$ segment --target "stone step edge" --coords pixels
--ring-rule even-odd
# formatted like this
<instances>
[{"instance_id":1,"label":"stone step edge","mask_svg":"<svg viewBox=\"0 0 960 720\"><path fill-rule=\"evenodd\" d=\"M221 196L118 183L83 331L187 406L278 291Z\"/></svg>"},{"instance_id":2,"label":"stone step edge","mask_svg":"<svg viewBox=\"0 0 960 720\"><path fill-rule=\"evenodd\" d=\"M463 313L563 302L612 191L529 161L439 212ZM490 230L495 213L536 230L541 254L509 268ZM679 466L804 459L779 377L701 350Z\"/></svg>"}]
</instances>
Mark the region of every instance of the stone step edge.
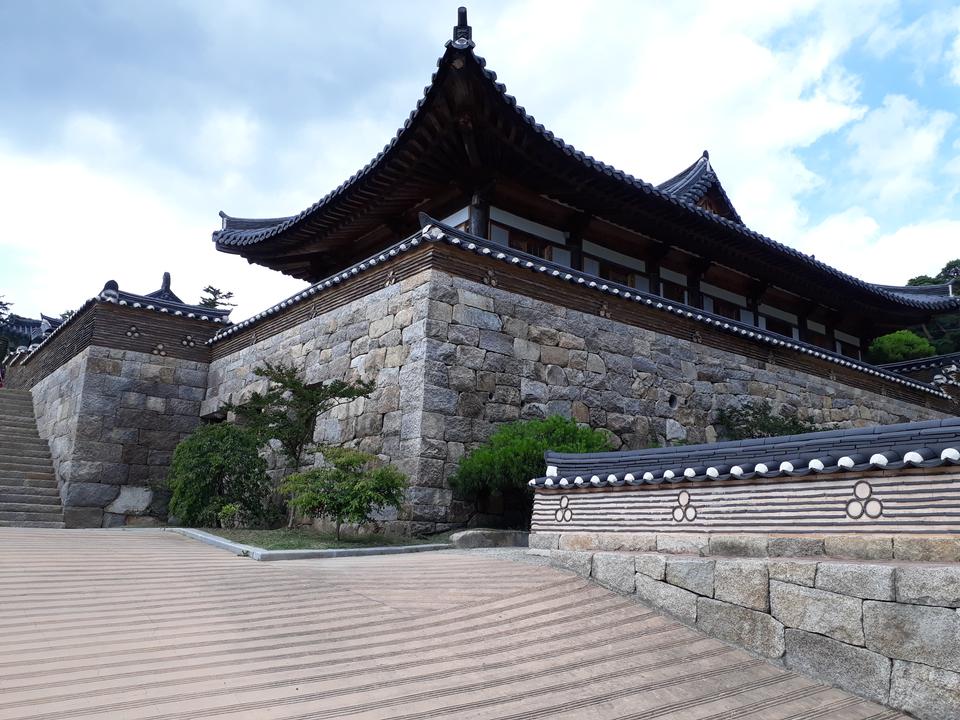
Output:
<instances>
[{"instance_id":1,"label":"stone step edge","mask_svg":"<svg viewBox=\"0 0 960 720\"><path fill-rule=\"evenodd\" d=\"M533 549L597 552L658 553L669 555L690 555L708 558L715 557L755 559L823 559L849 561L884 562L894 561L948 563L960 563L960 534L826 533L803 535L787 533L754 534L657 532L647 533L535 532L529 533L529 547ZM780 552L771 552L770 543L781 544Z\"/></svg>"},{"instance_id":2,"label":"stone step edge","mask_svg":"<svg viewBox=\"0 0 960 720\"><path fill-rule=\"evenodd\" d=\"M402 554L453 549L454 545L446 543L414 545L339 549L270 550L233 542L219 536L195 529L166 527L162 531L175 533L230 552L238 556L247 557L259 561L273 561L382 555Z\"/></svg>"}]
</instances>

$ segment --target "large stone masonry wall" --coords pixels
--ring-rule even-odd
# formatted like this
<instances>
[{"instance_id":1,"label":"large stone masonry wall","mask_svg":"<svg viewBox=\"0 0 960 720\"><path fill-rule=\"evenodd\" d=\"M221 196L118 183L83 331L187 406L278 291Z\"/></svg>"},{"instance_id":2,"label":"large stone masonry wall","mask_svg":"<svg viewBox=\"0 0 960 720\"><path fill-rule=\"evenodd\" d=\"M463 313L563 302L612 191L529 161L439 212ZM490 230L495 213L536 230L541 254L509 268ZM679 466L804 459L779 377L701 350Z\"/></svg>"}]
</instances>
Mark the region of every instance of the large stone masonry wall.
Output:
<instances>
[{"instance_id":1,"label":"large stone masonry wall","mask_svg":"<svg viewBox=\"0 0 960 720\"><path fill-rule=\"evenodd\" d=\"M560 414L608 431L615 447L638 448L666 441L708 442L717 438L714 426L719 409L754 399L769 400L774 409L828 427L853 427L943 417L941 412L816 376L528 297L465 279L432 268L219 358L215 348L202 415L219 415L226 401L240 402L264 384L252 371L265 360L288 362L305 370L308 381L359 378L373 380L377 386L371 396L340 407L319 421L317 441L351 444L397 464L411 478L406 507L399 515L383 517L385 530L403 533L439 531L467 521L474 507L454 498L448 482L461 457L487 439L499 423Z\"/></svg>"},{"instance_id":2,"label":"large stone masonry wall","mask_svg":"<svg viewBox=\"0 0 960 720\"><path fill-rule=\"evenodd\" d=\"M610 431L614 446L632 449L668 441L711 442L717 438L715 423L719 409L754 399L770 401L774 410L829 427L854 427L945 417L943 413L831 380L629 325L436 271L427 340L431 355L441 363L427 379L426 396L434 399L434 409L460 430L452 450L453 457L487 437L491 423L559 414Z\"/></svg>"},{"instance_id":3,"label":"large stone masonry wall","mask_svg":"<svg viewBox=\"0 0 960 720\"><path fill-rule=\"evenodd\" d=\"M169 493L163 486L173 450L200 422L200 405L207 382L207 364L139 352L90 346L32 387L40 435L49 442L63 502L65 521L68 527L89 527L156 524L166 518Z\"/></svg>"},{"instance_id":4,"label":"large stone masonry wall","mask_svg":"<svg viewBox=\"0 0 960 720\"><path fill-rule=\"evenodd\" d=\"M309 383L337 379L374 381L376 387L370 396L339 406L318 421L316 440L322 443L351 445L396 464L410 479L406 505L400 513L388 513L379 519L387 532L405 534L446 530L465 517L463 504L455 503L444 476L447 447L439 460L437 435L444 437L443 417L431 412L437 400L424 394L425 380L442 366L431 359L425 339L434 329L431 272L426 271L322 314L225 357L216 359L211 363L208 389L201 413L205 416L221 415L226 401L243 402L252 392L263 390L266 382L253 373L265 361L286 363L302 370Z\"/></svg>"},{"instance_id":5,"label":"large stone masonry wall","mask_svg":"<svg viewBox=\"0 0 960 720\"><path fill-rule=\"evenodd\" d=\"M704 632L788 668L906 712L922 720L954 720L960 716L960 569L957 538L903 538L899 536L813 538L740 536L710 537L707 543L677 543L677 537L638 533L608 546L611 550L631 548L637 552L597 552L596 539L583 534L538 533L530 536L531 552L546 555L554 566L570 570L663 611ZM917 561L931 556L955 560L938 564ZM739 553L769 557L736 557Z\"/></svg>"}]
</instances>

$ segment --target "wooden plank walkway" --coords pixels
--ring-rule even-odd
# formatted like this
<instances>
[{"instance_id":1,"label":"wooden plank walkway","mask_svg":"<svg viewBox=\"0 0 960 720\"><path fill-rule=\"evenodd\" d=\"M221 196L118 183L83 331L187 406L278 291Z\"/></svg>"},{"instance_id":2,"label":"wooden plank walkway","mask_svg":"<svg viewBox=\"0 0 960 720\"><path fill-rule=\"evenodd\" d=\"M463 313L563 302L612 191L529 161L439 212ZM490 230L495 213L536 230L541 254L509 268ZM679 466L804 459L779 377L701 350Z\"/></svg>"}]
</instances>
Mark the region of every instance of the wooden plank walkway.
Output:
<instances>
[{"instance_id":1,"label":"wooden plank walkway","mask_svg":"<svg viewBox=\"0 0 960 720\"><path fill-rule=\"evenodd\" d=\"M894 720L905 716L769 665L653 612L641 604L554 569L510 562L487 555L454 552L266 563L240 558L171 533L0 528L0 719L13 720L238 718L259 720L392 718L399 720L489 718L517 720L553 719L842 720Z\"/></svg>"}]
</instances>

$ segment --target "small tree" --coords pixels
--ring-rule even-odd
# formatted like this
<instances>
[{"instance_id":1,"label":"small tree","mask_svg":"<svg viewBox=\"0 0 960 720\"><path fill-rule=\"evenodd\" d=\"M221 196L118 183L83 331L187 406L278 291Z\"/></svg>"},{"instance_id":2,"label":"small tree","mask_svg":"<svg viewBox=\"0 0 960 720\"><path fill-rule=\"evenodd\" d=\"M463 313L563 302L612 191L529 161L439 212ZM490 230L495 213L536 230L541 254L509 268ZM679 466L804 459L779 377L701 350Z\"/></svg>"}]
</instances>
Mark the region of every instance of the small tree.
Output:
<instances>
[{"instance_id":1,"label":"small tree","mask_svg":"<svg viewBox=\"0 0 960 720\"><path fill-rule=\"evenodd\" d=\"M353 449L339 448L324 448L323 455L329 465L289 476L281 486L281 490L290 496L290 506L304 515L325 515L335 520L337 540L341 538L341 527L344 521L361 525L370 521L374 512L386 507L399 508L403 501L403 491L407 484L406 479L398 469L390 465L375 465L375 456Z\"/></svg>"},{"instance_id":2,"label":"small tree","mask_svg":"<svg viewBox=\"0 0 960 720\"><path fill-rule=\"evenodd\" d=\"M235 303L230 302L234 296L234 292L225 292L208 284L202 291L205 295L201 297L199 302L200 306L211 309L236 307Z\"/></svg>"},{"instance_id":3,"label":"small tree","mask_svg":"<svg viewBox=\"0 0 960 720\"><path fill-rule=\"evenodd\" d=\"M260 443L254 434L245 429L228 423L203 426L178 445L174 452L167 481L172 491L170 510L183 524L195 526L215 526L224 507L228 505L235 506L231 517L245 524L256 524L264 519L267 499L270 492L270 483L266 471L266 462L259 454Z\"/></svg>"},{"instance_id":4,"label":"small tree","mask_svg":"<svg viewBox=\"0 0 960 720\"><path fill-rule=\"evenodd\" d=\"M767 401L755 401L740 407L723 408L719 412L715 424L720 438L724 440L737 440L799 434L818 431L820 428L797 417L774 413Z\"/></svg>"},{"instance_id":5,"label":"small tree","mask_svg":"<svg viewBox=\"0 0 960 720\"><path fill-rule=\"evenodd\" d=\"M61 313L58 317L64 322L69 319L76 314L76 310L68 310Z\"/></svg>"},{"instance_id":6,"label":"small tree","mask_svg":"<svg viewBox=\"0 0 960 720\"><path fill-rule=\"evenodd\" d=\"M263 393L255 393L243 404L228 403L225 408L233 413L265 443L271 440L278 440L289 472L295 472L302 466L304 454L312 447L317 417L338 405L369 395L375 385L371 382L347 382L337 380L322 384L307 384L292 366L267 362L254 370L255 375L268 380L268 389Z\"/></svg>"},{"instance_id":7,"label":"small tree","mask_svg":"<svg viewBox=\"0 0 960 720\"><path fill-rule=\"evenodd\" d=\"M545 472L544 453L548 451L565 452L600 452L612 449L606 435L601 431L578 426L574 421L556 415L543 420L522 421L503 425L491 437L489 441L463 458L449 483L463 498L478 503L491 495L498 494L521 505L524 511L523 517L528 525L531 512L529 480Z\"/></svg>"},{"instance_id":8,"label":"small tree","mask_svg":"<svg viewBox=\"0 0 960 720\"><path fill-rule=\"evenodd\" d=\"M9 310L13 303L8 301L4 301L3 298L5 296L0 296L0 325L4 324L7 320L9 315Z\"/></svg>"},{"instance_id":9,"label":"small tree","mask_svg":"<svg viewBox=\"0 0 960 720\"><path fill-rule=\"evenodd\" d=\"M888 363L935 355L938 351L930 341L909 330L900 330L876 338L871 344L868 350L868 356L873 363Z\"/></svg>"}]
</instances>

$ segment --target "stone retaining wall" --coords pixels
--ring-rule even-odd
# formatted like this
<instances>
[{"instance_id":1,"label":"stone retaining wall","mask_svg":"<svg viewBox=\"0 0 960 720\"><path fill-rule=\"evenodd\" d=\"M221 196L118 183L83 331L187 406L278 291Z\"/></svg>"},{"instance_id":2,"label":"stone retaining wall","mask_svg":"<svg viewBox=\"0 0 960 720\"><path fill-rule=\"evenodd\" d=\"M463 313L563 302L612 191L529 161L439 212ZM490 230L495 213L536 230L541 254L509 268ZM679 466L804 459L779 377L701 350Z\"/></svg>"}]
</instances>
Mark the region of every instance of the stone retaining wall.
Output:
<instances>
[{"instance_id":1,"label":"stone retaining wall","mask_svg":"<svg viewBox=\"0 0 960 720\"><path fill-rule=\"evenodd\" d=\"M166 518L169 492L162 486L175 445L200 424L200 406L207 380L207 364L147 353L89 346L31 388L40 436L49 442L61 494L66 527L111 527L121 525L152 525Z\"/></svg>"},{"instance_id":2,"label":"stone retaining wall","mask_svg":"<svg viewBox=\"0 0 960 720\"><path fill-rule=\"evenodd\" d=\"M468 520L474 507L454 498L448 482L462 456L486 440L499 423L559 414L606 430L616 448L638 448L668 441L706 442L716 439L715 423L719 409L754 399L770 401L774 410L829 427L863 426L942 417L940 411L825 378L621 322L602 312L599 316L503 289L495 271L484 284L435 269L425 270L218 358L216 343L202 415L219 415L226 400L240 401L264 385L252 372L263 360L284 361L303 369L309 381L363 377L376 381L373 395L337 409L319 423L317 441L355 445L395 463L412 479L405 508L399 515L384 517L386 530L401 533L441 531Z\"/></svg>"},{"instance_id":3,"label":"stone retaining wall","mask_svg":"<svg viewBox=\"0 0 960 720\"><path fill-rule=\"evenodd\" d=\"M394 463L411 481L402 512L385 514L378 520L385 531L396 534L430 533L446 530L467 519L469 506L455 501L446 480L465 448L454 440L464 429L448 422L438 409L447 399L426 390L446 376L446 367L436 359L435 347L426 341L441 313L433 297L438 287L431 283L431 271L425 271L320 315L212 362L208 387L201 411L204 416L219 415L226 401L243 402L252 392L264 389L265 382L253 373L264 361L290 363L304 373L308 382L364 379L376 383L372 395L338 407L319 420L315 439L321 443L350 445Z\"/></svg>"},{"instance_id":4,"label":"stone retaining wall","mask_svg":"<svg viewBox=\"0 0 960 720\"><path fill-rule=\"evenodd\" d=\"M846 561L829 558L794 557L760 558L683 556L664 553L635 553L540 549L556 566L568 569L614 590L631 595L712 636L744 648L771 661L926 720L957 720L960 706L960 564ZM531 547L551 545L556 538L531 535Z\"/></svg>"}]
</instances>

